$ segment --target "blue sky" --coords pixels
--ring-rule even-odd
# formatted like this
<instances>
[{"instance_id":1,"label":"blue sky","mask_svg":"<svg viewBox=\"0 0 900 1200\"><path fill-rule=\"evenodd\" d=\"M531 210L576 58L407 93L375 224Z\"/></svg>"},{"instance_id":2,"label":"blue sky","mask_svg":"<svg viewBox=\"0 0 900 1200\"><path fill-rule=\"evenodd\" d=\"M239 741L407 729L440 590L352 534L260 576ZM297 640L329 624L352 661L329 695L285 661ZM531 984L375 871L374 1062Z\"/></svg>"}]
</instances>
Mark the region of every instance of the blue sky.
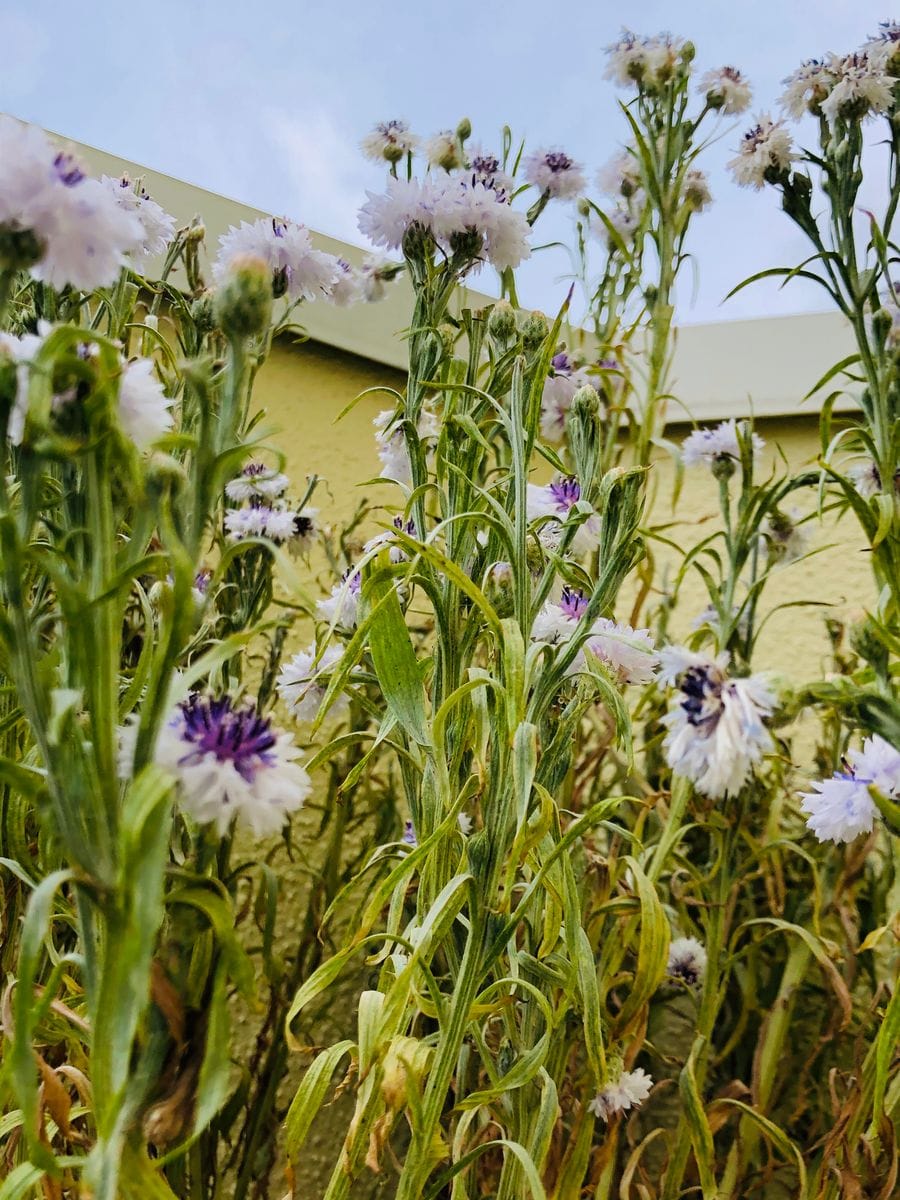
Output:
<instances>
[{"instance_id":1,"label":"blue sky","mask_svg":"<svg viewBox=\"0 0 900 1200\"><path fill-rule=\"evenodd\" d=\"M319 230L360 244L354 215L365 189L378 187L383 173L358 155L357 142L376 120L403 116L424 136L469 116L478 140L490 145L505 122L532 145L560 144L594 171L626 136L616 88L603 78L605 46L624 23L644 34L667 28L696 42L699 69L731 63L746 71L755 86L754 110L773 106L783 77L806 57L853 48L893 13L871 0L760 0L744 5L714 0L634 0L628 6L579 0L563 5L527 1L455 0L447 5L428 0L272 2L268 0L156 0L150 5L4 0L0 13L0 44L7 49L0 78L0 109L266 210L293 216ZM742 118L705 157L716 205L694 223L695 282L687 277L678 300L681 321L715 320L810 310L828 305L812 285L798 281L784 291L758 284L722 306L722 298L737 281L768 265L793 264L806 254L805 243L779 211L775 194L739 191L724 171L745 122ZM524 303L551 310L565 294L568 259L550 250L527 265L520 287ZM566 209L541 224L541 240L569 234L572 220Z\"/></svg>"}]
</instances>

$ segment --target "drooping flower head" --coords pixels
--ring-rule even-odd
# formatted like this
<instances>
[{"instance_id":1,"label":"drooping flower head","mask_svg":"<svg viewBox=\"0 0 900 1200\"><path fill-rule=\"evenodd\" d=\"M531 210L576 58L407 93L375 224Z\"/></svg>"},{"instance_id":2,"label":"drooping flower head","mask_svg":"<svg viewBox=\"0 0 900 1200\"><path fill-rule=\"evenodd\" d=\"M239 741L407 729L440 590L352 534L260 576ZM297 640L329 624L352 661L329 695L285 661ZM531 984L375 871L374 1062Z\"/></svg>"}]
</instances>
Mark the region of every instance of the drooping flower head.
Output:
<instances>
[{"instance_id":1,"label":"drooping flower head","mask_svg":"<svg viewBox=\"0 0 900 1200\"><path fill-rule=\"evenodd\" d=\"M276 297L285 294L292 300L312 300L329 296L341 273L334 256L314 249L309 231L304 225L285 218L263 218L251 223L242 221L239 227L232 226L219 240L220 249L213 267L213 275L217 282L224 281L236 262L252 258L264 261L272 272L273 293Z\"/></svg>"},{"instance_id":2,"label":"drooping flower head","mask_svg":"<svg viewBox=\"0 0 900 1200\"><path fill-rule=\"evenodd\" d=\"M640 1106L649 1095L653 1085L652 1077L641 1068L628 1072L622 1071L616 1080L605 1085L589 1104L589 1109L599 1118L607 1122L619 1114Z\"/></svg>"},{"instance_id":3,"label":"drooping flower head","mask_svg":"<svg viewBox=\"0 0 900 1200\"><path fill-rule=\"evenodd\" d=\"M710 206L713 198L709 186L708 177L700 168L690 168L685 172L682 189L685 203L697 213L702 212Z\"/></svg>"},{"instance_id":4,"label":"drooping flower head","mask_svg":"<svg viewBox=\"0 0 900 1200\"><path fill-rule=\"evenodd\" d=\"M696 987L703 979L707 962L707 954L705 948L695 937L680 937L670 942L666 971L667 977L681 980L687 987Z\"/></svg>"},{"instance_id":5,"label":"drooping flower head","mask_svg":"<svg viewBox=\"0 0 900 1200\"><path fill-rule=\"evenodd\" d=\"M362 273L355 268L343 258L337 258L335 262L337 271L336 277L330 288L328 299L339 308L350 307L364 297L364 282Z\"/></svg>"},{"instance_id":6,"label":"drooping flower head","mask_svg":"<svg viewBox=\"0 0 900 1200\"><path fill-rule=\"evenodd\" d=\"M802 793L802 810L807 816L807 826L821 842L845 843L873 830L878 811L869 789L873 787L889 800L900 800L900 752L877 734L865 740L861 750L851 749L844 760L844 769L827 780L813 782L813 792Z\"/></svg>"},{"instance_id":7,"label":"drooping flower head","mask_svg":"<svg viewBox=\"0 0 900 1200\"><path fill-rule=\"evenodd\" d=\"M566 153L557 147L549 149L538 149L526 158L523 163L523 169L525 180L552 198L563 199L576 197L586 189L586 179L581 165L576 162Z\"/></svg>"},{"instance_id":8,"label":"drooping flower head","mask_svg":"<svg viewBox=\"0 0 900 1200\"><path fill-rule=\"evenodd\" d=\"M138 358L124 364L119 383L119 397L118 414L123 430L141 450L146 449L171 429L173 424L172 401L166 395L156 373L155 366L150 359Z\"/></svg>"},{"instance_id":9,"label":"drooping flower head","mask_svg":"<svg viewBox=\"0 0 900 1200\"><path fill-rule=\"evenodd\" d=\"M723 653L714 658L679 647L666 647L661 652L662 671L659 678L663 684L674 684L677 689L669 709L661 720L668 730L664 743L667 761L674 772L693 781L699 793L714 799L735 795L746 782L755 766L772 746L772 739L763 721L774 712L776 697L766 676L760 674L744 677L731 677L727 671L729 656Z\"/></svg>"},{"instance_id":10,"label":"drooping flower head","mask_svg":"<svg viewBox=\"0 0 900 1200\"><path fill-rule=\"evenodd\" d=\"M414 152L418 144L418 139L410 130L407 122L398 119L394 119L376 124L372 131L362 140L361 147L364 156L372 161L382 163L387 162L393 164L399 161L407 154Z\"/></svg>"},{"instance_id":11,"label":"drooping flower head","mask_svg":"<svg viewBox=\"0 0 900 1200\"><path fill-rule=\"evenodd\" d=\"M155 762L176 776L180 807L201 825L210 825L223 837L233 820L259 837L279 832L290 814L300 809L311 790L309 775L296 760L300 754L291 735L275 728L270 719L260 715L252 703L241 703L228 696L218 698L195 693L176 707L159 734L154 755ZM128 776L138 727L130 724L122 732L122 770Z\"/></svg>"},{"instance_id":12,"label":"drooping flower head","mask_svg":"<svg viewBox=\"0 0 900 1200\"><path fill-rule=\"evenodd\" d=\"M708 71L701 79L697 89L700 94L704 95L709 106L720 111L726 115L739 115L748 109L752 96L750 84L738 69L732 66L726 66L719 69Z\"/></svg>"},{"instance_id":13,"label":"drooping flower head","mask_svg":"<svg viewBox=\"0 0 900 1200\"><path fill-rule=\"evenodd\" d=\"M743 135L737 156L728 162L727 166L738 185L759 190L767 183L774 183L786 175L792 162L796 157L791 136L781 121L773 121L769 113L763 113L757 118L757 123Z\"/></svg>"},{"instance_id":14,"label":"drooping flower head","mask_svg":"<svg viewBox=\"0 0 900 1200\"><path fill-rule=\"evenodd\" d=\"M437 167L447 171L455 170L463 165L458 139L453 130L442 130L425 141L424 150L429 167Z\"/></svg>"},{"instance_id":15,"label":"drooping flower head","mask_svg":"<svg viewBox=\"0 0 900 1200\"><path fill-rule=\"evenodd\" d=\"M591 635L586 644L588 650L607 667L620 685L632 684L641 685L649 683L655 678L660 659L649 629L636 629L625 623L618 623L609 618L598 618L591 629Z\"/></svg>"},{"instance_id":16,"label":"drooping flower head","mask_svg":"<svg viewBox=\"0 0 900 1200\"><path fill-rule=\"evenodd\" d=\"M633 150L623 149L615 154L598 171L596 177L597 186L602 194L612 197L631 198L641 186L641 176L639 160Z\"/></svg>"},{"instance_id":17,"label":"drooping flower head","mask_svg":"<svg viewBox=\"0 0 900 1200\"><path fill-rule=\"evenodd\" d=\"M372 420L376 433L376 444L378 456L382 464L381 477L393 480L408 488L412 486L412 468L401 423L396 420L395 410L383 410ZM431 444L440 434L440 424L437 416L427 405L423 405L418 421L417 430L420 439Z\"/></svg>"}]
</instances>

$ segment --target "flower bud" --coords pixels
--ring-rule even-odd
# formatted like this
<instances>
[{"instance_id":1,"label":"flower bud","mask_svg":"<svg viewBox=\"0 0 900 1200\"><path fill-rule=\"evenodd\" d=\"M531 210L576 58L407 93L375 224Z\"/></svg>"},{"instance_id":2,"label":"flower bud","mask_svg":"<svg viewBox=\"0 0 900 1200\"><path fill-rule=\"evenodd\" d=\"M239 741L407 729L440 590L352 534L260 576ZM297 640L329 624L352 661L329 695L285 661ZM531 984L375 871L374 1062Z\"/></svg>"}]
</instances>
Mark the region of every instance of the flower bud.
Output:
<instances>
[{"instance_id":1,"label":"flower bud","mask_svg":"<svg viewBox=\"0 0 900 1200\"><path fill-rule=\"evenodd\" d=\"M216 326L213 293L208 289L203 292L192 302L190 312L197 332L201 335L211 332Z\"/></svg>"},{"instance_id":2,"label":"flower bud","mask_svg":"<svg viewBox=\"0 0 900 1200\"><path fill-rule=\"evenodd\" d=\"M863 620L852 626L850 633L850 644L852 648L859 656L873 667L878 675L886 675L888 667L888 651L882 639L877 625L870 616L866 615Z\"/></svg>"},{"instance_id":3,"label":"flower bud","mask_svg":"<svg viewBox=\"0 0 900 1200\"><path fill-rule=\"evenodd\" d=\"M533 311L525 319L522 326L523 345L526 351L532 351L540 347L546 339L549 333L549 324L545 315L541 312Z\"/></svg>"},{"instance_id":4,"label":"flower bud","mask_svg":"<svg viewBox=\"0 0 900 1200\"><path fill-rule=\"evenodd\" d=\"M512 615L514 610L513 581L512 568L510 562L501 561L493 563L488 570L485 585L485 594L501 619Z\"/></svg>"},{"instance_id":5,"label":"flower bud","mask_svg":"<svg viewBox=\"0 0 900 1200\"><path fill-rule=\"evenodd\" d=\"M232 263L228 277L217 291L214 303L217 322L227 335L239 338L251 338L262 333L267 327L271 318L272 304L272 274L268 265L261 259L250 256L240 256Z\"/></svg>"},{"instance_id":6,"label":"flower bud","mask_svg":"<svg viewBox=\"0 0 900 1200\"><path fill-rule=\"evenodd\" d=\"M493 341L504 347L516 335L516 321L515 312L511 304L505 300L500 300L492 307L488 320L488 332Z\"/></svg>"},{"instance_id":7,"label":"flower bud","mask_svg":"<svg viewBox=\"0 0 900 1200\"><path fill-rule=\"evenodd\" d=\"M199 217L195 217L192 221L190 226L186 234L186 242L191 243L198 244L204 241L206 234L206 228L202 221Z\"/></svg>"},{"instance_id":8,"label":"flower bud","mask_svg":"<svg viewBox=\"0 0 900 1200\"><path fill-rule=\"evenodd\" d=\"M472 130L471 121L467 118L463 118L459 123L456 130L456 135L460 142L464 142L471 136Z\"/></svg>"}]
</instances>

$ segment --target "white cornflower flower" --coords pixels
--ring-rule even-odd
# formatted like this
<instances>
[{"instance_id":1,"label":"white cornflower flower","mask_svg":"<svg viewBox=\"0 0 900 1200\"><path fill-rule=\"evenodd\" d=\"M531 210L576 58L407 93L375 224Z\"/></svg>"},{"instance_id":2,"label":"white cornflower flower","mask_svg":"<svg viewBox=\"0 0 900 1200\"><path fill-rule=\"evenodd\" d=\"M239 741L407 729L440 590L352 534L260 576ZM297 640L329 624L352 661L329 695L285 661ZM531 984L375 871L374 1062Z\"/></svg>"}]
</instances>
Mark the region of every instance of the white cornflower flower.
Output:
<instances>
[{"instance_id":1,"label":"white cornflower flower","mask_svg":"<svg viewBox=\"0 0 900 1200\"><path fill-rule=\"evenodd\" d=\"M590 377L583 368L576 368L568 355L564 351L556 354L551 361L549 373L543 387L540 424L541 435L546 441L557 443L564 441L566 429L565 425L566 417L576 393L583 386L590 383Z\"/></svg>"},{"instance_id":2,"label":"white cornflower flower","mask_svg":"<svg viewBox=\"0 0 900 1200\"><path fill-rule=\"evenodd\" d=\"M367 201L361 208L358 217L358 229L376 245L391 250L400 249L407 231L414 225L427 232L432 232L434 206L441 193L430 181L422 182L416 179L402 179L388 178L385 192L381 194L366 191Z\"/></svg>"},{"instance_id":3,"label":"white cornflower flower","mask_svg":"<svg viewBox=\"0 0 900 1200\"><path fill-rule=\"evenodd\" d=\"M384 546L390 547L389 558L395 564L405 561L407 557L406 552L396 538L395 531L403 532L410 537L416 537L417 533L415 525L411 519L404 521L403 517L399 515L394 517L391 528L371 538L364 544L363 551L367 554Z\"/></svg>"},{"instance_id":4,"label":"white cornflower flower","mask_svg":"<svg viewBox=\"0 0 900 1200\"><path fill-rule=\"evenodd\" d=\"M626 202L622 202L604 213L609 226L592 210L588 218L588 228L593 235L606 244L607 251L611 254L620 252L620 247L609 227L610 225L618 238L627 248L633 240L640 223L640 219L645 203L645 193L640 188Z\"/></svg>"},{"instance_id":5,"label":"white cornflower flower","mask_svg":"<svg viewBox=\"0 0 900 1200\"><path fill-rule=\"evenodd\" d=\"M462 173L449 177L435 203L433 230L440 243L452 253L456 239L479 238L482 246L473 254L474 258L483 257L499 271L517 266L532 253L528 242L530 230L525 214L512 208L505 193L479 183L473 183Z\"/></svg>"},{"instance_id":6,"label":"white cornflower flower","mask_svg":"<svg viewBox=\"0 0 900 1200\"><path fill-rule=\"evenodd\" d=\"M850 749L844 761L845 771L836 773L831 779L813 782L814 792L802 793L802 810L807 816L807 826L820 841L848 842L873 829L879 811L868 789L873 788L890 800L900 800L900 752L877 734L865 740L861 750Z\"/></svg>"},{"instance_id":7,"label":"white cornflower flower","mask_svg":"<svg viewBox=\"0 0 900 1200\"><path fill-rule=\"evenodd\" d=\"M368 304L380 301L386 295L386 284L395 278L400 269L399 265L381 256L375 255L368 255L364 257L362 268L359 273L359 279L362 297Z\"/></svg>"},{"instance_id":8,"label":"white cornflower flower","mask_svg":"<svg viewBox=\"0 0 900 1200\"><path fill-rule=\"evenodd\" d=\"M245 465L238 477L230 481L226 486L225 491L228 498L237 502L257 498L272 500L281 496L290 484L287 476L268 467L263 462L251 461Z\"/></svg>"},{"instance_id":9,"label":"white cornflower flower","mask_svg":"<svg viewBox=\"0 0 900 1200\"><path fill-rule=\"evenodd\" d=\"M262 537L265 531L266 519L272 510L265 506L250 506L226 511L224 518L224 528L231 541L238 541L255 537Z\"/></svg>"},{"instance_id":10,"label":"white cornflower flower","mask_svg":"<svg viewBox=\"0 0 900 1200\"><path fill-rule=\"evenodd\" d=\"M855 463L848 468L847 475L853 483L859 495L865 499L870 499L879 493L882 489L882 482L878 467L874 459L866 457L862 461Z\"/></svg>"},{"instance_id":11,"label":"white cornflower flower","mask_svg":"<svg viewBox=\"0 0 900 1200\"><path fill-rule=\"evenodd\" d=\"M763 521L760 528L760 549L764 558L786 565L796 561L808 553L811 545L811 522L802 520L799 510L793 509L790 514L777 510L770 512Z\"/></svg>"},{"instance_id":12,"label":"white cornflower flower","mask_svg":"<svg viewBox=\"0 0 900 1200\"><path fill-rule=\"evenodd\" d=\"M411 132L407 123L401 120L390 120L377 124L374 128L361 142L361 148L365 157L377 163L396 163L407 154L414 152L418 144L418 138Z\"/></svg>"},{"instance_id":13,"label":"white cornflower flower","mask_svg":"<svg viewBox=\"0 0 900 1200\"><path fill-rule=\"evenodd\" d=\"M582 167L559 148L538 149L526 158L523 163L523 172L525 180L552 198L567 199L580 195L586 189L586 179Z\"/></svg>"},{"instance_id":14,"label":"white cornflower flower","mask_svg":"<svg viewBox=\"0 0 900 1200\"><path fill-rule=\"evenodd\" d=\"M276 682L277 692L291 713L299 722L311 722L316 718L326 691L328 677L343 656L343 648L329 643L318 657L314 642L303 652L295 654L288 663L283 665ZM328 709L332 718L337 718L347 710L349 703L348 696L341 694Z\"/></svg>"},{"instance_id":15,"label":"white cornflower flower","mask_svg":"<svg viewBox=\"0 0 900 1200\"><path fill-rule=\"evenodd\" d=\"M153 760L176 778L179 806L199 824L212 826L221 837L226 834L233 821L260 837L279 833L289 814L298 811L313 788L308 773L297 761L301 752L294 744L292 735L273 727L270 719L259 715L252 703L240 704L228 695L219 699L194 694L175 708L159 733ZM120 768L125 779L131 776L138 725L129 723L121 732Z\"/></svg>"},{"instance_id":16,"label":"white cornflower flower","mask_svg":"<svg viewBox=\"0 0 900 1200\"><path fill-rule=\"evenodd\" d=\"M666 973L668 977L683 981L689 987L693 987L702 982L707 964L707 954L703 945L695 937L680 937L670 942Z\"/></svg>"},{"instance_id":17,"label":"white cornflower flower","mask_svg":"<svg viewBox=\"0 0 900 1200\"><path fill-rule=\"evenodd\" d=\"M708 208L712 202L713 198L709 188L708 178L704 172L697 168L691 168L685 172L683 184L683 195L686 204L698 213Z\"/></svg>"},{"instance_id":18,"label":"white cornflower flower","mask_svg":"<svg viewBox=\"0 0 900 1200\"><path fill-rule=\"evenodd\" d=\"M699 429L692 432L682 443L681 454L684 465L688 467L702 463L710 467L715 467L717 463L730 461L739 463L741 456L738 422L733 417L713 428ZM751 433L751 444L753 460L757 460L765 445L764 440L755 433Z\"/></svg>"},{"instance_id":19,"label":"white cornflower flower","mask_svg":"<svg viewBox=\"0 0 900 1200\"><path fill-rule=\"evenodd\" d=\"M767 183L785 175L789 171L791 162L797 157L793 150L792 138L782 121L773 121L768 113L762 113L757 120L757 124L743 134L738 155L726 164L738 185L759 190Z\"/></svg>"},{"instance_id":20,"label":"white cornflower flower","mask_svg":"<svg viewBox=\"0 0 900 1200\"><path fill-rule=\"evenodd\" d=\"M152 259L165 253L175 234L176 222L139 184L134 185L127 174L119 178L103 175L100 182L109 190L119 207L136 216L142 226L143 234L142 244L128 255L135 270L142 271Z\"/></svg>"},{"instance_id":21,"label":"white cornflower flower","mask_svg":"<svg viewBox=\"0 0 900 1200\"><path fill-rule=\"evenodd\" d=\"M827 98L836 81L834 70L835 60L833 55L829 62L815 59L806 60L793 72L782 80L784 87L780 100L780 106L793 118L798 120L808 113L820 116L822 111L821 105Z\"/></svg>"},{"instance_id":22,"label":"white cornflower flower","mask_svg":"<svg viewBox=\"0 0 900 1200\"><path fill-rule=\"evenodd\" d=\"M608 61L604 77L612 80L620 86L632 86L643 78L646 62L644 39L627 29L623 29L618 40L604 48Z\"/></svg>"},{"instance_id":23,"label":"white cornflower flower","mask_svg":"<svg viewBox=\"0 0 900 1200\"><path fill-rule=\"evenodd\" d=\"M652 681L655 677L660 658L649 630L645 629L635 629L625 623L618 623L608 618L599 618L593 625L586 647L613 673L620 685L631 684L643 685Z\"/></svg>"},{"instance_id":24,"label":"white cornflower flower","mask_svg":"<svg viewBox=\"0 0 900 1200\"><path fill-rule=\"evenodd\" d=\"M156 374L154 364L150 359L138 358L124 365L119 384L119 417L123 430L141 450L146 449L173 427L172 402L165 394Z\"/></svg>"},{"instance_id":25,"label":"white cornflower flower","mask_svg":"<svg viewBox=\"0 0 900 1200\"><path fill-rule=\"evenodd\" d=\"M394 410L384 410L373 419L376 435L377 454L382 464L381 477L393 480L408 488L412 486L412 469L401 424L395 420L396 414ZM421 440L430 441L436 439L440 431L439 421L435 413L424 405L419 416L417 432Z\"/></svg>"},{"instance_id":26,"label":"white cornflower flower","mask_svg":"<svg viewBox=\"0 0 900 1200\"><path fill-rule=\"evenodd\" d=\"M896 75L900 64L900 22L890 20L879 23L879 32L867 39L864 49L868 51L874 47L878 48L885 54L887 69Z\"/></svg>"},{"instance_id":27,"label":"white cornflower flower","mask_svg":"<svg viewBox=\"0 0 900 1200\"><path fill-rule=\"evenodd\" d=\"M515 180L502 168L500 160L496 155L477 146L472 148L470 155L468 169L462 173L468 175L471 185L479 184L502 195L503 199L509 199L515 188Z\"/></svg>"},{"instance_id":28,"label":"white cornflower flower","mask_svg":"<svg viewBox=\"0 0 900 1200\"><path fill-rule=\"evenodd\" d=\"M279 296L286 293L290 299L311 301L319 297L328 297L340 274L336 257L313 249L309 230L303 225L284 218L262 218L252 223L242 221L239 227L232 226L219 240L220 249L213 267L213 276L218 282L226 277L236 260L249 256L264 261L272 272L274 293Z\"/></svg>"},{"instance_id":29,"label":"white cornflower flower","mask_svg":"<svg viewBox=\"0 0 900 1200\"><path fill-rule=\"evenodd\" d=\"M649 1096L653 1083L652 1077L641 1068L628 1072L622 1071L617 1080L605 1085L589 1104L590 1111L606 1122L618 1114L640 1106Z\"/></svg>"},{"instance_id":30,"label":"white cornflower flower","mask_svg":"<svg viewBox=\"0 0 900 1200\"><path fill-rule=\"evenodd\" d=\"M639 190L641 182L640 166L635 152L624 148L611 158L597 171L596 182L601 194L613 197L631 197Z\"/></svg>"},{"instance_id":31,"label":"white cornflower flower","mask_svg":"<svg viewBox=\"0 0 900 1200\"><path fill-rule=\"evenodd\" d=\"M315 519L319 510L315 508L308 506L291 513L293 524L292 532L287 540L287 548L292 557L300 555L308 555L314 544L318 531Z\"/></svg>"},{"instance_id":32,"label":"white cornflower flower","mask_svg":"<svg viewBox=\"0 0 900 1200\"><path fill-rule=\"evenodd\" d=\"M678 692L672 705L662 719L668 730L664 744L667 761L674 772L692 780L700 793L714 799L733 795L744 785L753 768L772 747L772 739L762 720L773 713L776 700L768 679L760 674L742 678L730 678L726 671L730 657L724 653L715 658L678 647L666 647L661 652L662 671L660 677L662 684L677 684Z\"/></svg>"},{"instance_id":33,"label":"white cornflower flower","mask_svg":"<svg viewBox=\"0 0 900 1200\"><path fill-rule=\"evenodd\" d=\"M362 273L354 268L343 258L336 259L337 277L331 286L328 298L334 304L339 307L349 307L356 303L364 297L364 282Z\"/></svg>"},{"instance_id":34,"label":"white cornflower flower","mask_svg":"<svg viewBox=\"0 0 900 1200\"><path fill-rule=\"evenodd\" d=\"M872 115L890 112L893 102L894 78L887 73L888 53L879 45L873 45L864 50L849 54L832 62L831 69L835 77L835 83L821 104L821 110L832 129L838 119L858 121Z\"/></svg>"},{"instance_id":35,"label":"white cornflower flower","mask_svg":"<svg viewBox=\"0 0 900 1200\"><path fill-rule=\"evenodd\" d=\"M456 169L463 165L457 138L453 130L443 130L426 140L423 147L429 167L439 167L447 171Z\"/></svg>"},{"instance_id":36,"label":"white cornflower flower","mask_svg":"<svg viewBox=\"0 0 900 1200\"><path fill-rule=\"evenodd\" d=\"M747 80L739 70L731 66L726 66L719 69L706 72L699 82L697 91L705 97L710 107L720 111L726 115L739 115L748 109L752 98L752 90Z\"/></svg>"},{"instance_id":37,"label":"white cornflower flower","mask_svg":"<svg viewBox=\"0 0 900 1200\"><path fill-rule=\"evenodd\" d=\"M358 623L361 585L361 578L358 571L350 569L345 574L341 582L333 586L330 596L319 601L317 605L317 613L320 618L338 629L348 631L354 629Z\"/></svg>"},{"instance_id":38,"label":"white cornflower flower","mask_svg":"<svg viewBox=\"0 0 900 1200\"><path fill-rule=\"evenodd\" d=\"M580 590L564 586L559 603L548 601L543 604L532 625L531 641L552 645L563 644L572 638L588 605L588 600Z\"/></svg>"},{"instance_id":39,"label":"white cornflower flower","mask_svg":"<svg viewBox=\"0 0 900 1200\"><path fill-rule=\"evenodd\" d=\"M9 415L6 436L13 445L20 445L23 440L28 403L29 375L29 365L40 349L51 326L46 322L40 322L38 334L24 334L17 336L0 331L0 357L6 356L16 364L16 389L14 401Z\"/></svg>"},{"instance_id":40,"label":"white cornflower flower","mask_svg":"<svg viewBox=\"0 0 900 1200\"><path fill-rule=\"evenodd\" d=\"M135 215L122 209L106 187L97 180L88 178L74 157L60 149L40 130L7 117L0 117L0 231L30 236L34 242L27 264L33 275L59 289L67 285L86 291L112 285L127 262L127 256L140 248L145 231Z\"/></svg>"},{"instance_id":41,"label":"white cornflower flower","mask_svg":"<svg viewBox=\"0 0 900 1200\"><path fill-rule=\"evenodd\" d=\"M561 477L544 487L532 484L527 485L526 510L528 520L533 521L545 517L554 517L554 522L546 522L542 529L542 535L548 524L551 536L559 536L561 524L566 521L572 509L581 499L581 486L574 477ZM578 527L570 543L570 548L577 554L583 554L595 546L600 524L596 516L589 515Z\"/></svg>"},{"instance_id":42,"label":"white cornflower flower","mask_svg":"<svg viewBox=\"0 0 900 1200\"><path fill-rule=\"evenodd\" d=\"M472 818L467 813L459 812L457 819L458 827L463 837L468 837L471 833L473 826Z\"/></svg>"}]
</instances>

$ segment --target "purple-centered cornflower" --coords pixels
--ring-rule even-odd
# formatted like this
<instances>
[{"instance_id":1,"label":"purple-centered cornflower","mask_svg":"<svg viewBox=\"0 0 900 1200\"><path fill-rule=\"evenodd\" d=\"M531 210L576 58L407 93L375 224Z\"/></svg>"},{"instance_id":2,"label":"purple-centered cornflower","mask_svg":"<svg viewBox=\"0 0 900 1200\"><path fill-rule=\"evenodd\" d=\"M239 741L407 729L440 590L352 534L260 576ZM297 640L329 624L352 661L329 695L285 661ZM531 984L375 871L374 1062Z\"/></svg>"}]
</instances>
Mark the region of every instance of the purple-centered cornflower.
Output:
<instances>
[{"instance_id":1,"label":"purple-centered cornflower","mask_svg":"<svg viewBox=\"0 0 900 1200\"><path fill-rule=\"evenodd\" d=\"M816 836L819 841L848 842L873 829L878 810L869 790L871 786L891 801L900 799L900 751L879 736L874 735L865 741L861 750L851 749L844 760L845 770L837 773L827 780L813 782L813 792L802 793L802 810L807 816L807 826Z\"/></svg>"},{"instance_id":2,"label":"purple-centered cornflower","mask_svg":"<svg viewBox=\"0 0 900 1200\"><path fill-rule=\"evenodd\" d=\"M577 479L571 476L558 478L545 487L528 484L526 504L527 517L531 521L552 516L553 521L542 523L541 538L548 536L554 541L561 535L560 525L568 519L571 509L581 500L581 488ZM583 554L594 546L599 528L598 518L594 515L589 515L580 524L570 544L571 549L577 554Z\"/></svg>"},{"instance_id":3,"label":"purple-centered cornflower","mask_svg":"<svg viewBox=\"0 0 900 1200\"><path fill-rule=\"evenodd\" d=\"M279 832L289 814L300 810L312 787L308 772L296 761L300 755L291 735L274 727L270 718L261 716L251 702L240 702L227 695L220 698L194 693L177 705L159 733L153 761L176 777L180 807L200 825L210 825L223 837L234 820L260 837ZM131 724L122 729L120 767L124 777L131 775L138 725Z\"/></svg>"}]
</instances>

